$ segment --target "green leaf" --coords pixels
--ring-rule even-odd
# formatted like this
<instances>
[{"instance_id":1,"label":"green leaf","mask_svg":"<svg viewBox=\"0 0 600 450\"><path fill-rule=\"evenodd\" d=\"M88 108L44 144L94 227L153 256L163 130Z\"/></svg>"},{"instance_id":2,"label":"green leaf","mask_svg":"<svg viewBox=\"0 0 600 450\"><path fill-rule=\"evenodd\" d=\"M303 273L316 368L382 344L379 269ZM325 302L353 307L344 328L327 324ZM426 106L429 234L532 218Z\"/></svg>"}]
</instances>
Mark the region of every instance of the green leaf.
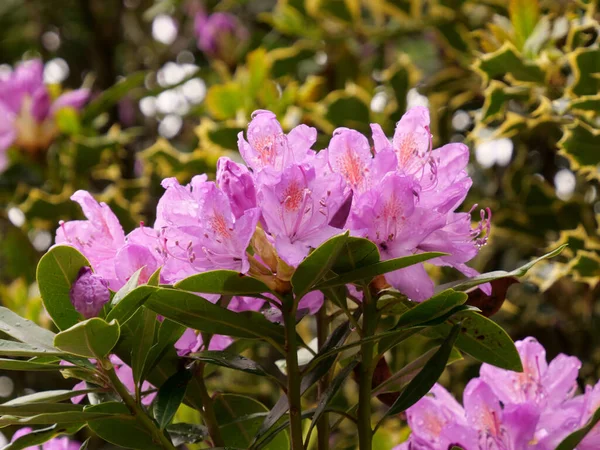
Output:
<instances>
[{"instance_id":1,"label":"green leaf","mask_svg":"<svg viewBox=\"0 0 600 450\"><path fill-rule=\"evenodd\" d=\"M143 86L147 73L145 72L136 72L119 81L109 88L105 90L86 106L82 113L82 122L88 122L92 120L102 113L106 111L121 100L125 95L130 94L133 89Z\"/></svg>"},{"instance_id":2,"label":"green leaf","mask_svg":"<svg viewBox=\"0 0 600 450\"><path fill-rule=\"evenodd\" d=\"M207 363L260 376L268 376L267 372L256 362L243 356L222 351L204 351L202 352L192 353L186 356L186 357Z\"/></svg>"},{"instance_id":3,"label":"green leaf","mask_svg":"<svg viewBox=\"0 0 600 450\"><path fill-rule=\"evenodd\" d=\"M370 111L368 105L364 102L362 98L356 97L343 91L334 91L328 97L326 112L325 118L335 127L346 127L358 129L360 131L366 131L365 124L370 123Z\"/></svg>"},{"instance_id":4,"label":"green leaf","mask_svg":"<svg viewBox=\"0 0 600 450\"><path fill-rule=\"evenodd\" d=\"M461 323L460 333L455 344L460 350L469 354L481 362L487 363L503 369L522 372L523 368L519 354L513 342L505 331L494 322L482 315L471 311L457 313L449 322L454 323ZM431 333L438 337L447 335L452 325L443 324L431 329Z\"/></svg>"},{"instance_id":5,"label":"green leaf","mask_svg":"<svg viewBox=\"0 0 600 450\"><path fill-rule=\"evenodd\" d=\"M254 278L232 270L216 270L205 272L191 276L175 284L174 288L201 293L208 293L226 295L250 295L269 292L269 288L261 281Z\"/></svg>"},{"instance_id":6,"label":"green leaf","mask_svg":"<svg viewBox=\"0 0 600 450\"><path fill-rule=\"evenodd\" d=\"M345 273L364 266L370 266L380 261L380 255L377 246L371 241L367 239L349 236L346 241L342 250L331 268L338 275Z\"/></svg>"},{"instance_id":7,"label":"green leaf","mask_svg":"<svg viewBox=\"0 0 600 450\"><path fill-rule=\"evenodd\" d=\"M463 292L459 292L452 290L445 290L427 300L418 304L413 308L401 315L394 329L398 329L417 325L437 318L449 312L454 308L465 303L469 296Z\"/></svg>"},{"instance_id":8,"label":"green leaf","mask_svg":"<svg viewBox=\"0 0 600 450\"><path fill-rule=\"evenodd\" d=\"M565 437L558 446L555 450L574 450L577 446L585 437L600 421L600 407L594 413L585 426L574 432Z\"/></svg>"},{"instance_id":9,"label":"green leaf","mask_svg":"<svg viewBox=\"0 0 600 450\"><path fill-rule=\"evenodd\" d=\"M114 320L109 323L99 318L91 318L57 334L54 340L54 345L60 349L78 356L101 359L108 355L117 343L120 335L120 328L118 323Z\"/></svg>"},{"instance_id":10,"label":"green leaf","mask_svg":"<svg viewBox=\"0 0 600 450\"><path fill-rule=\"evenodd\" d=\"M509 277L522 277L536 264L541 261L552 258L560 254L568 245L564 244L550 252L510 272L504 271L497 271L486 273L464 280L445 284L438 287L435 291L440 292L450 288L456 291L466 291L480 285L499 279Z\"/></svg>"},{"instance_id":11,"label":"green leaf","mask_svg":"<svg viewBox=\"0 0 600 450\"><path fill-rule=\"evenodd\" d=\"M116 293L111 301L111 305L114 306L121 302L123 299L125 297L137 287L138 285L140 275L144 267L142 267L135 272L129 279Z\"/></svg>"},{"instance_id":12,"label":"green leaf","mask_svg":"<svg viewBox=\"0 0 600 450\"><path fill-rule=\"evenodd\" d=\"M150 286L142 285L127 293L109 312L106 317L106 321L117 320L121 325L131 318L140 307L154 291L154 288Z\"/></svg>"},{"instance_id":13,"label":"green leaf","mask_svg":"<svg viewBox=\"0 0 600 450\"><path fill-rule=\"evenodd\" d=\"M192 371L184 369L175 373L160 387L154 407L154 415L158 423L161 430L165 429L169 425L176 413L185 395L186 389L189 382L192 378Z\"/></svg>"},{"instance_id":14,"label":"green leaf","mask_svg":"<svg viewBox=\"0 0 600 450\"><path fill-rule=\"evenodd\" d=\"M167 431L174 446L177 447L183 444L193 444L201 442L208 438L208 431L206 427L197 424L181 423L176 423L167 427Z\"/></svg>"},{"instance_id":15,"label":"green leaf","mask_svg":"<svg viewBox=\"0 0 600 450\"><path fill-rule=\"evenodd\" d=\"M72 247L64 245L51 248L41 259L37 268L37 279L44 306L59 330L65 330L78 323L81 317L72 304L69 295L72 283L76 280L81 267L91 265L82 254Z\"/></svg>"},{"instance_id":16,"label":"green leaf","mask_svg":"<svg viewBox=\"0 0 600 450\"><path fill-rule=\"evenodd\" d=\"M373 395L377 395L390 392L398 391L403 388L403 386L410 382L438 350L439 349L439 345L429 349L412 361L404 366L376 387L373 392ZM462 354L454 346L446 366L450 365L455 362L463 359ZM379 353L384 354L381 350Z\"/></svg>"},{"instance_id":17,"label":"green leaf","mask_svg":"<svg viewBox=\"0 0 600 450\"><path fill-rule=\"evenodd\" d=\"M159 286L160 282L160 275L162 270L162 266L160 266L149 278L147 284L151 286Z\"/></svg>"},{"instance_id":18,"label":"green leaf","mask_svg":"<svg viewBox=\"0 0 600 450\"><path fill-rule=\"evenodd\" d=\"M182 361L172 345L186 328L166 318L161 325L161 329L165 323L169 323L168 330L179 329L179 336L175 333L170 335L169 338L174 338L169 345L166 338L161 338L161 330L159 327L159 339L156 345L152 348L158 351L151 350L146 366L147 374L143 377L155 386L160 386L165 383L167 379L181 368ZM137 331L137 315L121 326L121 337L117 346L114 351L126 364L130 364L131 358L132 339ZM187 405L200 411L204 410L201 404L198 400L200 396L198 381L194 378L189 384L185 399ZM171 333L165 332L165 336Z\"/></svg>"},{"instance_id":19,"label":"green leaf","mask_svg":"<svg viewBox=\"0 0 600 450\"><path fill-rule=\"evenodd\" d=\"M338 373L333 379L330 384L320 397L317 407L314 412L308 433L309 437L312 430L341 387L343 383L357 365L359 360L353 360Z\"/></svg>"},{"instance_id":20,"label":"green leaf","mask_svg":"<svg viewBox=\"0 0 600 450\"><path fill-rule=\"evenodd\" d=\"M521 102L526 102L529 98L532 92L528 88L521 86L509 86L502 82L494 80L491 80L486 88L484 92L485 99L482 110L482 121L488 123L494 120L502 120L504 116L509 101L514 100Z\"/></svg>"},{"instance_id":21,"label":"green leaf","mask_svg":"<svg viewBox=\"0 0 600 450\"><path fill-rule=\"evenodd\" d=\"M112 416L89 421L88 426L94 433L104 440L110 443L120 447L143 450L163 450L163 447L154 443L151 437L145 428L138 424L135 418L131 416L123 415L116 417Z\"/></svg>"},{"instance_id":22,"label":"green leaf","mask_svg":"<svg viewBox=\"0 0 600 450\"><path fill-rule=\"evenodd\" d=\"M26 418L22 418L11 416L4 416L0 417L0 427L11 425L40 425L63 424L75 424L114 416L114 414L98 412L89 412L85 411L71 411L47 414L41 414Z\"/></svg>"},{"instance_id":23,"label":"green leaf","mask_svg":"<svg viewBox=\"0 0 600 450\"><path fill-rule=\"evenodd\" d=\"M54 351L53 342L55 334L39 326L33 322L23 318L5 307L0 307L0 330L13 338L25 343L35 346L40 346Z\"/></svg>"},{"instance_id":24,"label":"green leaf","mask_svg":"<svg viewBox=\"0 0 600 450\"><path fill-rule=\"evenodd\" d=\"M510 0L509 7L509 13L515 35L515 39L517 47L522 50L526 41L533 32L538 21L540 14L538 0Z\"/></svg>"},{"instance_id":25,"label":"green leaf","mask_svg":"<svg viewBox=\"0 0 600 450\"><path fill-rule=\"evenodd\" d=\"M151 348L154 344L156 333L159 323L155 312L142 307L140 319L138 325L137 331L133 338L131 356L131 364L134 380L136 386L143 382L142 375Z\"/></svg>"},{"instance_id":26,"label":"green leaf","mask_svg":"<svg viewBox=\"0 0 600 450\"><path fill-rule=\"evenodd\" d=\"M75 108L71 107L63 107L54 113L56 124L60 132L67 135L78 135L81 131L81 125L78 112Z\"/></svg>"},{"instance_id":27,"label":"green leaf","mask_svg":"<svg viewBox=\"0 0 600 450\"><path fill-rule=\"evenodd\" d=\"M206 107L209 113L217 120L222 120L234 118L238 112L243 107L244 93L241 89L240 85L234 82L230 82L222 85L214 85L210 87L207 93L205 101Z\"/></svg>"},{"instance_id":28,"label":"green leaf","mask_svg":"<svg viewBox=\"0 0 600 450\"><path fill-rule=\"evenodd\" d=\"M60 366L57 364L43 363L39 363L30 361L14 360L0 358L0 370L6 370L29 371L51 371L65 369L65 366Z\"/></svg>"},{"instance_id":29,"label":"green leaf","mask_svg":"<svg viewBox=\"0 0 600 450\"><path fill-rule=\"evenodd\" d=\"M325 276L335 262L348 238L348 232L332 237L317 248L305 258L292 275L291 281L297 302L307 293Z\"/></svg>"},{"instance_id":30,"label":"green leaf","mask_svg":"<svg viewBox=\"0 0 600 450\"><path fill-rule=\"evenodd\" d=\"M262 314L254 312L237 313L226 309L212 303L201 297L189 292L167 288L156 288L144 305L159 314L183 325L209 334L221 334L235 337L255 339L264 339L281 348L283 347L285 340L283 327L268 321Z\"/></svg>"},{"instance_id":31,"label":"green leaf","mask_svg":"<svg viewBox=\"0 0 600 450\"><path fill-rule=\"evenodd\" d=\"M582 96L575 99L571 102L571 109L581 111L592 111L596 114L600 114L600 93L595 95Z\"/></svg>"},{"instance_id":32,"label":"green leaf","mask_svg":"<svg viewBox=\"0 0 600 450\"><path fill-rule=\"evenodd\" d=\"M220 425L221 432L226 446L242 448L249 448L252 438L259 428L263 419L262 414L258 415L255 413L263 413L268 411L268 408L256 400L252 398L234 394L218 394L214 399L214 408L217 421ZM289 440L286 434L281 434L271 443L267 446L261 448L268 450L279 450L289 448Z\"/></svg>"},{"instance_id":33,"label":"green leaf","mask_svg":"<svg viewBox=\"0 0 600 450\"><path fill-rule=\"evenodd\" d=\"M77 396L87 394L87 393L98 392L98 389L86 389L84 390L55 390L39 392L32 394L21 396L2 404L1 406L20 405L34 403L45 403L58 402L70 399Z\"/></svg>"},{"instance_id":34,"label":"green leaf","mask_svg":"<svg viewBox=\"0 0 600 450\"><path fill-rule=\"evenodd\" d=\"M597 167L600 163L600 156L598 150L600 147L600 131L593 128L581 121L577 120L571 126L567 127L563 136L559 143L560 153L570 161L573 169L598 177Z\"/></svg>"},{"instance_id":35,"label":"green leaf","mask_svg":"<svg viewBox=\"0 0 600 450\"><path fill-rule=\"evenodd\" d=\"M146 379L146 376L154 369L156 365L169 349L171 349L175 343L181 336L185 330L185 328L179 324L168 319L164 319L159 325L156 342L150 349L142 371L140 377L142 379Z\"/></svg>"},{"instance_id":36,"label":"green leaf","mask_svg":"<svg viewBox=\"0 0 600 450\"><path fill-rule=\"evenodd\" d=\"M404 411L411 406L428 393L444 371L452 351L453 346L459 334L460 326L455 324L451 329L448 336L437 351L427 362L419 373L408 385L402 392L398 398L386 413L384 417L397 414Z\"/></svg>"},{"instance_id":37,"label":"green leaf","mask_svg":"<svg viewBox=\"0 0 600 450\"><path fill-rule=\"evenodd\" d=\"M320 283L315 289L323 289L360 281L365 280L369 281L377 276L417 264L435 258L446 255L445 253L435 252L427 252L383 261L356 269Z\"/></svg>"},{"instance_id":38,"label":"green leaf","mask_svg":"<svg viewBox=\"0 0 600 450\"><path fill-rule=\"evenodd\" d=\"M51 349L47 348L14 341L2 340L0 338L0 356L24 356L28 357L43 356L59 356L65 354L57 349Z\"/></svg>"},{"instance_id":39,"label":"green leaf","mask_svg":"<svg viewBox=\"0 0 600 450\"><path fill-rule=\"evenodd\" d=\"M147 449L154 450L162 449L162 447L154 442L146 429L140 425L134 416L130 415L129 411L123 403L117 402L107 402L85 408L84 413L101 415L99 414L104 414L104 416L88 422L88 427L99 436L106 441L121 447L143 450Z\"/></svg>"},{"instance_id":40,"label":"green leaf","mask_svg":"<svg viewBox=\"0 0 600 450\"><path fill-rule=\"evenodd\" d=\"M475 67L481 71L486 80L507 76L505 74L511 74L517 81L536 82L540 83L544 81L545 73L535 64L525 60L509 42L508 42L495 52L486 54L476 60Z\"/></svg>"},{"instance_id":41,"label":"green leaf","mask_svg":"<svg viewBox=\"0 0 600 450\"><path fill-rule=\"evenodd\" d=\"M570 88L573 96L592 95L596 95L600 90L600 78L597 76L600 71L600 50L596 45L584 48L579 48L567 55L572 68L575 80Z\"/></svg>"},{"instance_id":42,"label":"green leaf","mask_svg":"<svg viewBox=\"0 0 600 450\"><path fill-rule=\"evenodd\" d=\"M58 436L65 434L69 435L74 434L84 426L83 424L78 424L65 427L65 426L54 425L43 429L34 430L27 434L6 445L2 450L18 450L30 448L36 448L40 445Z\"/></svg>"},{"instance_id":43,"label":"green leaf","mask_svg":"<svg viewBox=\"0 0 600 450\"><path fill-rule=\"evenodd\" d=\"M23 417L27 417L45 413L49 413L49 414L66 412L71 411L83 411L83 406L71 403L30 403L28 404L5 405L7 404L0 405L0 415L7 415Z\"/></svg>"}]
</instances>

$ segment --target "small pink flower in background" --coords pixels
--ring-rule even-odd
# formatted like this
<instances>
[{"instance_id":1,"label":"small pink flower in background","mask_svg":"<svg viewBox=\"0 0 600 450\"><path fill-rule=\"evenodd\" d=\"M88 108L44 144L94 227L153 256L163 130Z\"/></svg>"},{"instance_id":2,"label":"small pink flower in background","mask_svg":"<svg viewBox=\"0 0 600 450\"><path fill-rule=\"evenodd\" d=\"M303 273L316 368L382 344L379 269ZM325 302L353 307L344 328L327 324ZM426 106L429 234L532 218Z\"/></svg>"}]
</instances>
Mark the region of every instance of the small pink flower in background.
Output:
<instances>
[{"instance_id":1,"label":"small pink flower in background","mask_svg":"<svg viewBox=\"0 0 600 450\"><path fill-rule=\"evenodd\" d=\"M179 356L185 356L191 353L200 351L203 345L203 340L201 334L194 330L188 328L181 337L175 344L175 348ZM226 349L234 340L228 336L214 335L211 339L207 350L216 351L221 351Z\"/></svg>"},{"instance_id":2,"label":"small pink flower in background","mask_svg":"<svg viewBox=\"0 0 600 450\"><path fill-rule=\"evenodd\" d=\"M23 149L33 153L46 148L54 138L58 131L54 118L58 111L65 108L81 109L90 97L89 89L83 89L67 92L53 100L43 78L43 62L38 59L32 59L16 65L14 71L0 78L0 171L7 165L5 152L13 144Z\"/></svg>"},{"instance_id":3,"label":"small pink flower in background","mask_svg":"<svg viewBox=\"0 0 600 450\"><path fill-rule=\"evenodd\" d=\"M208 15L202 11L196 14L194 21L194 27L198 48L210 58L221 60L231 65L237 61L246 47L249 37L249 33L247 29L239 20L235 15L222 12L218 12Z\"/></svg>"}]
</instances>

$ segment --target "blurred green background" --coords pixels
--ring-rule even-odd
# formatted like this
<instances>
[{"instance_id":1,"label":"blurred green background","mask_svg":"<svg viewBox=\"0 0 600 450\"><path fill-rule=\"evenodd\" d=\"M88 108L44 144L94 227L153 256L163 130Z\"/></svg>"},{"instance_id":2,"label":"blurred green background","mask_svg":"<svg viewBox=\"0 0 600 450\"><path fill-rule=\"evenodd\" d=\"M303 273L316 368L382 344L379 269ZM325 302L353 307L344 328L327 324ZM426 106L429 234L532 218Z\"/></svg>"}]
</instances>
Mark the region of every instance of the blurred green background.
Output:
<instances>
[{"instance_id":1,"label":"blurred green background","mask_svg":"<svg viewBox=\"0 0 600 450\"><path fill-rule=\"evenodd\" d=\"M348 126L370 135L369 122L379 122L388 136L408 106L423 105L430 107L435 147L450 141L464 141L473 150L469 168L474 184L464 209L474 204L491 208L494 214L491 238L473 265L482 271L514 268L563 242L571 245L559 258L537 265L524 283L511 287L501 311L493 317L516 339L535 335L552 357L561 352L577 356L583 361L581 384L595 382L600 376L599 290L600 258L598 181L600 156L600 14L593 0L363 0L224 1L168 0L3 0L0 4L0 74L22 59L43 58L45 83L71 88L92 87L94 97L79 115L67 115L59 122L60 136L36 159L15 147L10 150L11 165L0 177L0 302L21 314L50 326L35 288L35 267L40 256L52 243L57 221L80 217L78 209L68 198L77 189L88 189L114 208L128 232L142 220L152 223L151 213L161 192L160 179L174 175L184 182L196 173L213 172L216 159L224 153L235 157L238 132L244 129L254 109L274 110L286 130L303 122L319 129L318 149L325 147L334 128ZM277 394L256 380L220 369L209 380L214 390L243 393L248 388L270 407ZM13 373L0 375L0 397L7 399L34 390L71 382L30 373L25 377ZM452 364L442 381L459 396L466 381L477 372L478 366L467 360ZM234 17L235 31L194 27L195 16L226 11ZM422 342L415 337L390 355L392 368L399 368L418 354ZM375 448L389 448L406 434L400 421L379 431ZM336 448L352 448L353 430L349 427L335 438ZM199 48L196 35L211 32L217 49ZM458 274L436 268L439 282L453 280ZM355 394L350 387L339 399L341 405Z\"/></svg>"}]
</instances>

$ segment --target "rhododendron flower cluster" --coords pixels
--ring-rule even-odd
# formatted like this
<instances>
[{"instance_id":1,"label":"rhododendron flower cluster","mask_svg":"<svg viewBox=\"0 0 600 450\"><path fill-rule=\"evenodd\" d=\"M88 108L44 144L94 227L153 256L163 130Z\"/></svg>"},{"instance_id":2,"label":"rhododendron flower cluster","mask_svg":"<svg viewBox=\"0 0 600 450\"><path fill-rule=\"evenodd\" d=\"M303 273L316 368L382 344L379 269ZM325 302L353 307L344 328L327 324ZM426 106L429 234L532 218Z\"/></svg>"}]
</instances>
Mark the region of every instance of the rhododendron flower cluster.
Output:
<instances>
[{"instance_id":1,"label":"rhododendron flower cluster","mask_svg":"<svg viewBox=\"0 0 600 450\"><path fill-rule=\"evenodd\" d=\"M90 94L88 89L79 89L65 93L54 99L43 78L43 63L38 58L19 63L13 71L0 76L0 171L7 165L6 150L13 144L31 152L47 147L57 133L57 126L55 122L55 115L60 109L69 107L76 109L80 109L88 99Z\"/></svg>"},{"instance_id":2,"label":"rhododendron flower cluster","mask_svg":"<svg viewBox=\"0 0 600 450\"><path fill-rule=\"evenodd\" d=\"M515 342L525 370L521 373L500 369L487 364L482 365L479 377L470 381L464 390L462 407L441 385L435 385L429 394L407 410L407 420L412 432L409 441L399 446L395 450L447 450L454 445L467 450L489 449L534 450L554 450L566 436L585 425L600 404L600 383L593 387L587 386L584 394L575 396L577 385L576 380L582 363L576 358L561 354L548 363L544 348L532 337ZM596 426L577 447L578 450L590 450L600 448L600 427Z\"/></svg>"},{"instance_id":3,"label":"rhododendron flower cluster","mask_svg":"<svg viewBox=\"0 0 600 450\"><path fill-rule=\"evenodd\" d=\"M489 231L489 215L483 212L480 226L472 227L469 213L454 212L467 195L471 182L466 170L470 151L464 144L454 143L432 150L428 110L419 106L410 110L401 118L391 143L378 125L372 125L374 146L359 132L344 128L336 129L327 148L317 152L313 149L317 136L317 129L301 124L285 134L274 114L268 111L255 111L246 134L239 133L238 147L246 166L224 157L218 161L216 181L209 181L206 175L195 176L188 185L181 185L174 177L163 180L165 191L157 206L156 220L152 228L143 225L126 235L118 220L108 206L97 202L88 192L78 191L71 198L81 205L87 220L61 223L56 236L56 243L72 245L88 258L95 273L104 279L112 290L118 290L140 268L140 282L144 284L159 267L161 283L173 284L191 275L217 269L229 269L260 278L275 292L289 293L291 275L309 252L330 238L347 230L353 235L370 239L378 246L383 260L429 251L441 251L448 255L431 260L432 264L451 266L470 276L477 273L466 265L484 243ZM433 295L434 285L422 263L385 275L387 282L415 301L422 301ZM234 298L228 308L238 311L262 308L263 300ZM317 291L303 297L299 308L315 312L324 298ZM197 348L197 336L187 333L180 350ZM89 273L81 296L102 291L89 288ZM205 295L215 302L219 296Z\"/></svg>"}]
</instances>

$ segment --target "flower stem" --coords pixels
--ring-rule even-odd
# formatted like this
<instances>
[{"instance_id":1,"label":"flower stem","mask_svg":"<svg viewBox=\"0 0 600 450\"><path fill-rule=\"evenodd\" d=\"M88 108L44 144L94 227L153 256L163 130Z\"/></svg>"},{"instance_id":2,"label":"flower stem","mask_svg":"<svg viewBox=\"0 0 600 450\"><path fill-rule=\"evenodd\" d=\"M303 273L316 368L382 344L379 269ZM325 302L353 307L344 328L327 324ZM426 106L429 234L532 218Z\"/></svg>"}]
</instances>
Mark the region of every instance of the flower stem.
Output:
<instances>
[{"instance_id":1,"label":"flower stem","mask_svg":"<svg viewBox=\"0 0 600 450\"><path fill-rule=\"evenodd\" d=\"M375 345L374 341L367 341L361 345L361 358L359 384L358 426L359 444L359 450L372 450L372 437L373 433L371 425L371 394L373 370L374 349ZM364 286L363 313L363 338L367 338L373 336L376 330L377 320L377 308L368 286Z\"/></svg>"},{"instance_id":2,"label":"flower stem","mask_svg":"<svg viewBox=\"0 0 600 450\"><path fill-rule=\"evenodd\" d=\"M287 379L287 394L289 406L289 415L291 442L291 450L303 450L303 443L301 411L301 394L300 387L301 379L298 362L296 335L296 308L292 298L285 298L283 304L283 314L285 329L286 340L285 344Z\"/></svg>"},{"instance_id":3,"label":"flower stem","mask_svg":"<svg viewBox=\"0 0 600 450\"><path fill-rule=\"evenodd\" d=\"M317 431L318 435L317 446L317 450L329 450L329 439L330 435L329 422L329 416L327 413L323 413L317 423ZM325 302L317 314L317 338L319 350L321 349L328 336L329 326ZM319 381L318 386L318 400L321 401L324 394L328 387L330 374L326 373Z\"/></svg>"},{"instance_id":4,"label":"flower stem","mask_svg":"<svg viewBox=\"0 0 600 450\"><path fill-rule=\"evenodd\" d=\"M160 445L167 450L176 450L176 448L165 434L159 430L156 424L146 413L142 406L139 405L119 379L111 363L107 360L104 360L102 365L107 376L110 381L115 392L121 397L125 404L138 421L149 433L152 437L153 441Z\"/></svg>"},{"instance_id":5,"label":"flower stem","mask_svg":"<svg viewBox=\"0 0 600 450\"><path fill-rule=\"evenodd\" d=\"M200 397L203 409L203 418L214 446L220 447L224 447L225 443L222 437L221 432L216 417L213 406L213 401L209 394L204 381L204 364L199 362L196 374Z\"/></svg>"}]
</instances>

